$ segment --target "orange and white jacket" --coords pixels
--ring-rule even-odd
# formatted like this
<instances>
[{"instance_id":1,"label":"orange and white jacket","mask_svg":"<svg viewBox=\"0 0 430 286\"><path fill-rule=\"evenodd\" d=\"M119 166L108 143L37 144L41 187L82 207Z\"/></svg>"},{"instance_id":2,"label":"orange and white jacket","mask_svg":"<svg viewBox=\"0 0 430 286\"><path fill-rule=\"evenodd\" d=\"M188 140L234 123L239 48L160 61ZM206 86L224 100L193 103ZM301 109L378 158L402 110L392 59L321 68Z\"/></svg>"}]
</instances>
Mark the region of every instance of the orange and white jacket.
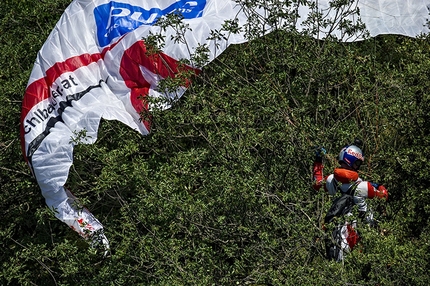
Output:
<instances>
[{"instance_id":1,"label":"orange and white jacket","mask_svg":"<svg viewBox=\"0 0 430 286\"><path fill-rule=\"evenodd\" d=\"M354 195L354 204L358 206L358 211L363 212L367 211L367 205L366 200L367 198L372 199L375 197L388 198L388 192L384 186L368 181L364 181L359 177L358 172L342 168L336 168L333 173L323 178L323 169L324 167L322 163L316 161L313 165L313 176L314 180L313 187L317 192L323 186L326 191L331 195L335 195L337 191L346 192L352 185L356 184Z\"/></svg>"}]
</instances>

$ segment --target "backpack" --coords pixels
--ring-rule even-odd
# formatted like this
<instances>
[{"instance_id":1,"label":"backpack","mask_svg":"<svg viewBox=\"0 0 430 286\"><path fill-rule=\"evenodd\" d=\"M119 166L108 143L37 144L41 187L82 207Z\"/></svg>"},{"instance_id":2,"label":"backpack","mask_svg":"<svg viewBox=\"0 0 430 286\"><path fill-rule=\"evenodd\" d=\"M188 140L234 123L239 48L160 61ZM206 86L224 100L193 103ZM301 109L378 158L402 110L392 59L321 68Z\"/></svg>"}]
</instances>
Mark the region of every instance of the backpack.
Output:
<instances>
[{"instance_id":1,"label":"backpack","mask_svg":"<svg viewBox=\"0 0 430 286\"><path fill-rule=\"evenodd\" d=\"M338 217L346 214L350 212L354 204L354 200L353 199L356 187L358 184L358 182L355 182L355 183L351 185L349 189L339 197L334 200L332 205L326 215L324 221L325 223L329 223L336 217ZM340 190L339 185L338 188Z\"/></svg>"}]
</instances>

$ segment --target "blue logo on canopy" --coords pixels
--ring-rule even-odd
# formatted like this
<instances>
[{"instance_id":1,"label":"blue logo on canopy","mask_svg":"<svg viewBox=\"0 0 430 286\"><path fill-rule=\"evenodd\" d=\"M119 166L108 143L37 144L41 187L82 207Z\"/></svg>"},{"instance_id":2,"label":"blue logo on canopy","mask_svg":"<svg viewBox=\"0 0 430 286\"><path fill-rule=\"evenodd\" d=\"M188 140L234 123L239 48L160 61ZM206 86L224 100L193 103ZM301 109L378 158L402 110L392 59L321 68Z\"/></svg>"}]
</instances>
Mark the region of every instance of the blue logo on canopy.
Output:
<instances>
[{"instance_id":1,"label":"blue logo on canopy","mask_svg":"<svg viewBox=\"0 0 430 286\"><path fill-rule=\"evenodd\" d=\"M206 4L206 0L180 0L163 9L157 8L153 8L146 10L141 7L119 2L111 2L99 6L95 8L94 13L97 29L97 38L100 46L103 47L109 44L114 39L134 30L140 26L145 25L152 25L162 16L174 12L180 13L185 19L189 19L201 17Z\"/></svg>"}]
</instances>

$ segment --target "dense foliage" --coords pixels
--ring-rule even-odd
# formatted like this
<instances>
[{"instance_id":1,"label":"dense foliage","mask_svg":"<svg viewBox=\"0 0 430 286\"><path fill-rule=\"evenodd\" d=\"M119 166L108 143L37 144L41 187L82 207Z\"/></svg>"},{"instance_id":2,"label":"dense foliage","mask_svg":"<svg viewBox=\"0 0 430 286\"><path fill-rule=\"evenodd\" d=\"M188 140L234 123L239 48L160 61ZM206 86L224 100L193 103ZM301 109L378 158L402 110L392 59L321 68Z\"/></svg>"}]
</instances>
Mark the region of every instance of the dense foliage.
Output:
<instances>
[{"instance_id":1,"label":"dense foliage","mask_svg":"<svg viewBox=\"0 0 430 286\"><path fill-rule=\"evenodd\" d=\"M112 246L111 256L104 258L47 210L39 189L22 158L19 140L19 119L22 96L37 52L70 0L31 1L25 0L1 0L0 5L0 117L0 211L3 222L0 227L0 285L346 285L427 285L429 281L428 268L430 200L430 161L429 107L430 45L428 38L413 39L396 36L383 36L353 43L343 43L332 40L321 41L284 29L230 48L204 69L183 98L167 111L154 111L152 133L145 138L117 122L102 121L98 143L91 145L79 145L75 150L75 160L67 185L103 223ZM330 205L330 197L323 192L315 193L311 188L311 170L314 146L321 145L328 149L325 171L330 172L336 165L336 157L340 147L359 136L365 142L366 162L360 177L382 183L389 189L390 196L387 202L373 200L369 202L379 222L377 229L361 225L362 243L341 263L326 261L323 242L327 235L321 228L321 220Z\"/></svg>"}]
</instances>

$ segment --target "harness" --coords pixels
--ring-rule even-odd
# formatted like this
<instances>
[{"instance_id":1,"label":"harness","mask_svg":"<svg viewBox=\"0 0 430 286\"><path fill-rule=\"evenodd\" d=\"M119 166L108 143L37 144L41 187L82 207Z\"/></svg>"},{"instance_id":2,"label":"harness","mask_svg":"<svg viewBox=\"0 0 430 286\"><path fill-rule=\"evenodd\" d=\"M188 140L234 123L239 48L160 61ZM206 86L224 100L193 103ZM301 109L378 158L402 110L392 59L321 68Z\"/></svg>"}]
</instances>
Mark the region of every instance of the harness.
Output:
<instances>
[{"instance_id":1,"label":"harness","mask_svg":"<svg viewBox=\"0 0 430 286\"><path fill-rule=\"evenodd\" d=\"M357 186L360 182L357 180L353 183L351 185L345 192L342 191L340 185L341 187L341 183L333 177L333 183L336 184L336 187L339 192L343 195L349 195L354 196Z\"/></svg>"},{"instance_id":2,"label":"harness","mask_svg":"<svg viewBox=\"0 0 430 286\"><path fill-rule=\"evenodd\" d=\"M348 189L346 192L342 192L340 185L337 180L333 178L333 182L336 186L337 189L342 195L334 200L332 205L326 215L324 220L326 224L330 222L335 218L346 214L350 212L354 204L354 196L356 188L359 182L355 181Z\"/></svg>"}]
</instances>

